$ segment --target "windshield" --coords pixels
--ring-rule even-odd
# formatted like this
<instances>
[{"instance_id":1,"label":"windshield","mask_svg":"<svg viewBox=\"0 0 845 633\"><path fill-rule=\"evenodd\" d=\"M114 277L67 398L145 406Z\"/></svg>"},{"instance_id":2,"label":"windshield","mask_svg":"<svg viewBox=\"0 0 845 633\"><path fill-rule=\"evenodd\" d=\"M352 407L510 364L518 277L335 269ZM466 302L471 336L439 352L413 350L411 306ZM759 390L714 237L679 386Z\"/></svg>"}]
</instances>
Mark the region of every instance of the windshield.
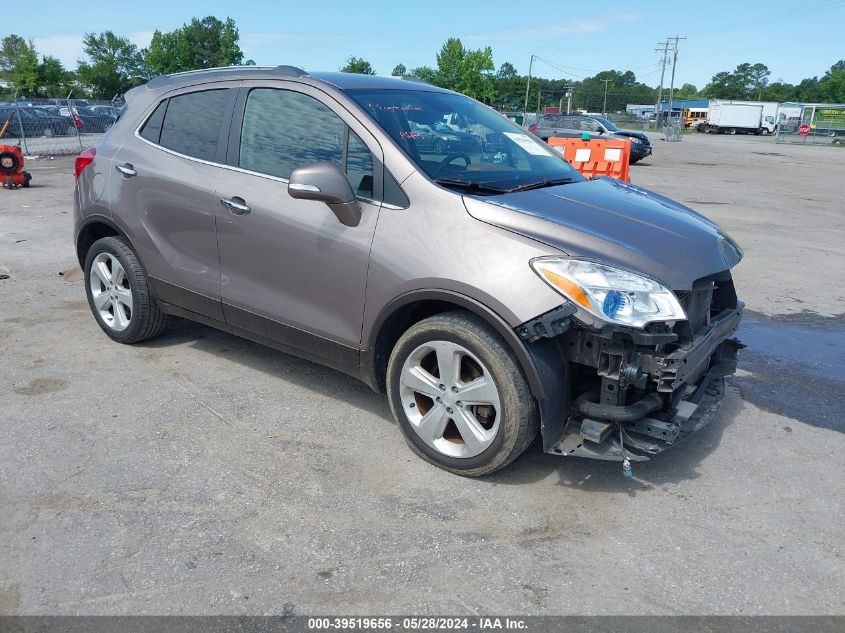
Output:
<instances>
[{"instance_id":1,"label":"windshield","mask_svg":"<svg viewBox=\"0 0 845 633\"><path fill-rule=\"evenodd\" d=\"M597 117L591 117L603 124L605 128L611 131L616 132L621 130L614 123L605 118L595 116Z\"/></svg>"},{"instance_id":2,"label":"windshield","mask_svg":"<svg viewBox=\"0 0 845 633\"><path fill-rule=\"evenodd\" d=\"M374 91L350 90L348 94L360 105L401 148L420 170L445 186L462 187L482 193L498 193L541 183L556 184L562 181L580 181L584 178L548 145L538 141L509 120L470 98L460 95L425 91L385 90Z\"/></svg>"}]
</instances>

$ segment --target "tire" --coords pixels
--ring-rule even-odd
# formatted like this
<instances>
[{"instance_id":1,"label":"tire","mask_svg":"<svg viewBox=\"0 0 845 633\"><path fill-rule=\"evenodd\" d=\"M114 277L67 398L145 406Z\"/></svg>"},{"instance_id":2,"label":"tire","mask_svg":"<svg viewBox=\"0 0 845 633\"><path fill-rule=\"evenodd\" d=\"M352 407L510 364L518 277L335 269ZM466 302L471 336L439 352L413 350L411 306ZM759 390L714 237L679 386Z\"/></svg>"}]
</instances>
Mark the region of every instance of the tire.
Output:
<instances>
[{"instance_id":1,"label":"tire","mask_svg":"<svg viewBox=\"0 0 845 633\"><path fill-rule=\"evenodd\" d=\"M158 336L166 326L166 316L161 311L149 287L146 275L136 255L121 237L106 237L98 240L89 248L85 258L84 278L87 300L97 322L103 330L111 339L124 344L136 343ZM111 290L105 281L109 279L116 284ZM122 302L119 297L129 297L130 303ZM92 270L96 263L97 271ZM100 309L104 304L106 309Z\"/></svg>"},{"instance_id":2,"label":"tire","mask_svg":"<svg viewBox=\"0 0 845 633\"><path fill-rule=\"evenodd\" d=\"M535 402L520 367L504 340L481 319L464 310L440 314L416 323L401 336L391 353L387 370L387 391L391 409L407 442L414 452L428 462L452 473L464 476L483 476L503 468L523 453L535 438L539 429L539 418ZM429 434L436 438L431 441L423 439L424 420L429 413L442 418L442 430ZM451 358L453 373L459 376L454 382L447 377L440 383L437 354L445 350L442 358ZM425 392L410 388L409 382L424 365L430 362L434 362L423 381L413 380L414 385L422 384ZM469 423L484 439L474 436L469 443L463 438ZM474 392L480 402L494 405L463 404L461 398L472 398ZM442 404L434 403L442 395Z\"/></svg>"},{"instance_id":3,"label":"tire","mask_svg":"<svg viewBox=\"0 0 845 633\"><path fill-rule=\"evenodd\" d=\"M735 135L737 134L737 130L734 128L729 128L727 133L730 135Z\"/></svg>"},{"instance_id":4,"label":"tire","mask_svg":"<svg viewBox=\"0 0 845 633\"><path fill-rule=\"evenodd\" d=\"M766 128L762 128L760 132L760 135L764 136L768 136L769 134L769 130Z\"/></svg>"}]
</instances>

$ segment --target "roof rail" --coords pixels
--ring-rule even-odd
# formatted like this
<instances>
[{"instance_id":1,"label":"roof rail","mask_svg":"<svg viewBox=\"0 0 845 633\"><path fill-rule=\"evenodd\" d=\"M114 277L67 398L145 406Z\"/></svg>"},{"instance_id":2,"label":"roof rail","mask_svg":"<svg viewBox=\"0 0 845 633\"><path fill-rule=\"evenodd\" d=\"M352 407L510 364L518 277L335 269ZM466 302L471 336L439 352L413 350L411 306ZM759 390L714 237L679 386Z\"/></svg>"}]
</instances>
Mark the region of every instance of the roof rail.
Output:
<instances>
[{"instance_id":1,"label":"roof rail","mask_svg":"<svg viewBox=\"0 0 845 633\"><path fill-rule=\"evenodd\" d=\"M292 77L300 77L308 75L307 71L298 67L293 66L289 65L280 65L273 68L273 73L281 76Z\"/></svg>"},{"instance_id":2,"label":"roof rail","mask_svg":"<svg viewBox=\"0 0 845 633\"><path fill-rule=\"evenodd\" d=\"M418 83L422 83L428 85L434 85L427 81L426 81L414 76L402 76L402 79Z\"/></svg>"},{"instance_id":3,"label":"roof rail","mask_svg":"<svg viewBox=\"0 0 845 633\"><path fill-rule=\"evenodd\" d=\"M193 76L205 76L223 78L231 74L244 73L267 76L300 78L309 74L299 67L285 65L271 66L242 65L240 66L229 66L199 69L159 75L148 82L147 87L152 88L158 88L176 82L181 78Z\"/></svg>"}]
</instances>

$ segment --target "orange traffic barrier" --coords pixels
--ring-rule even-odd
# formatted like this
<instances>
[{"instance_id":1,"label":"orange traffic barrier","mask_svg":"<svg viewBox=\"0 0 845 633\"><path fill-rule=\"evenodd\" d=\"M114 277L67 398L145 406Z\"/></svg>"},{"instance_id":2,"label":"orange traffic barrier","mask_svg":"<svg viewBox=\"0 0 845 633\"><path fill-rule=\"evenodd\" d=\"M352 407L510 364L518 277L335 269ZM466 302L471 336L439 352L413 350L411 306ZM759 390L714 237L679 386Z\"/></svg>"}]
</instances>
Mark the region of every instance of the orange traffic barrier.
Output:
<instances>
[{"instance_id":1,"label":"orange traffic barrier","mask_svg":"<svg viewBox=\"0 0 845 633\"><path fill-rule=\"evenodd\" d=\"M630 142L625 140L595 139L586 140L579 138L552 137L548 139L548 144L563 155L569 163L585 176L608 176L626 182L630 182L629 170L630 148Z\"/></svg>"}]
</instances>

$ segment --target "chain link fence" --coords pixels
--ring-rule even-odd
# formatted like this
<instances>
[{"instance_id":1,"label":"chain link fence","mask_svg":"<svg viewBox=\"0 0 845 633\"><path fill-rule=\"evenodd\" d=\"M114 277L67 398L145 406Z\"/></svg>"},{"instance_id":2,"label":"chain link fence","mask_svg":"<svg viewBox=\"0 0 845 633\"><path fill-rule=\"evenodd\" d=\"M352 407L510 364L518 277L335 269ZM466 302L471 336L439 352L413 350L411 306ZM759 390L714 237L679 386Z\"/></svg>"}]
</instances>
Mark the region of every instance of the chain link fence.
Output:
<instances>
[{"instance_id":1,"label":"chain link fence","mask_svg":"<svg viewBox=\"0 0 845 633\"><path fill-rule=\"evenodd\" d=\"M811 144L826 144L845 145L845 104L809 104L801 107L801 116L782 119L778 124L776 134L776 143Z\"/></svg>"},{"instance_id":2,"label":"chain link fence","mask_svg":"<svg viewBox=\"0 0 845 633\"><path fill-rule=\"evenodd\" d=\"M105 131L115 123L123 103L82 99L18 99L0 102L0 144L20 146L27 157L45 157L77 154L84 149L93 146Z\"/></svg>"}]
</instances>

